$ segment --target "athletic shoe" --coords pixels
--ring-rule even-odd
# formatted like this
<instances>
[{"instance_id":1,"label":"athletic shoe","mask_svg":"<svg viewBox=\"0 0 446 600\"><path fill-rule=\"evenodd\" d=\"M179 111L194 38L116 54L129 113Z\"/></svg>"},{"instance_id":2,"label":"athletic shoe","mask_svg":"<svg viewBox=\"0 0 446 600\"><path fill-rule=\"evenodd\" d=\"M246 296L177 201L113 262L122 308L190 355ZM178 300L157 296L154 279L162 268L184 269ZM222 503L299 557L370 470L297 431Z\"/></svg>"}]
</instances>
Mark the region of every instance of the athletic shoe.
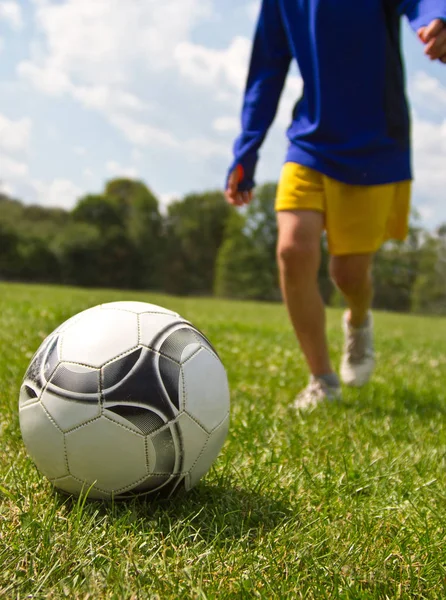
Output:
<instances>
[{"instance_id":1,"label":"athletic shoe","mask_svg":"<svg viewBox=\"0 0 446 600\"><path fill-rule=\"evenodd\" d=\"M308 386L299 393L293 405L294 409L299 410L305 410L313 408L325 401L333 401L341 399L341 390L340 386L329 386L322 378L318 378L314 376L311 376Z\"/></svg>"},{"instance_id":2,"label":"athletic shoe","mask_svg":"<svg viewBox=\"0 0 446 600\"><path fill-rule=\"evenodd\" d=\"M371 312L368 313L367 319L363 326L356 328L351 325L348 320L348 312L346 311L343 317L343 327L345 339L344 351L341 363L340 373L342 382L349 386L356 387L360 387L367 383L371 376L374 369L375 363L373 340L373 320Z\"/></svg>"}]
</instances>

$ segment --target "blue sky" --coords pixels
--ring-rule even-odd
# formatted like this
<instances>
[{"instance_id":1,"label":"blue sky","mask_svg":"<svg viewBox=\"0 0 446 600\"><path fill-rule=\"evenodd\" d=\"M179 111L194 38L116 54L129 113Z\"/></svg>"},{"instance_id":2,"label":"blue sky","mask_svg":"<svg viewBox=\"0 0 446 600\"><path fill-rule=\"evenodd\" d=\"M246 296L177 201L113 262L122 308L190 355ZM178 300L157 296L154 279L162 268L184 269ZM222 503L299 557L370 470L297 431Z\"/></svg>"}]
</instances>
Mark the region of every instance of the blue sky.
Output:
<instances>
[{"instance_id":1,"label":"blue sky","mask_svg":"<svg viewBox=\"0 0 446 600\"><path fill-rule=\"evenodd\" d=\"M238 129L239 112L259 0L0 0L0 184L3 190L26 202L71 208L81 194L101 191L106 180L122 174L143 179L164 204L189 192L221 187L231 156L231 146ZM409 93L413 111L415 183L413 200L426 226L433 227L446 221L446 66L426 60L420 42L405 23L404 41ZM290 74L276 121L262 150L257 176L258 183L277 179L286 149L285 133L292 107L301 92L301 82L295 67Z\"/></svg>"}]
</instances>

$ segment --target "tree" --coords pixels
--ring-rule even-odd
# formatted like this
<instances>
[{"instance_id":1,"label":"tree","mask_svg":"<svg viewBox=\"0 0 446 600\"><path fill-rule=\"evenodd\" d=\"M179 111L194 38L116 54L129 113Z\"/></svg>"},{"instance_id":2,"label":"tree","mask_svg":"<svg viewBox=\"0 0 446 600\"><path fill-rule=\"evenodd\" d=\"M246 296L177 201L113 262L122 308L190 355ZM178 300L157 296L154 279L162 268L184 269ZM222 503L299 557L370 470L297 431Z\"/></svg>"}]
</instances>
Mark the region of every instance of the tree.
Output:
<instances>
[{"instance_id":1,"label":"tree","mask_svg":"<svg viewBox=\"0 0 446 600\"><path fill-rule=\"evenodd\" d=\"M374 308L404 312L411 311L413 287L419 271L420 248L425 234L420 226L420 218L415 209L411 215L408 235L405 241L390 241L384 244L375 257L373 270L374 288L374 297L373 304Z\"/></svg>"},{"instance_id":2,"label":"tree","mask_svg":"<svg viewBox=\"0 0 446 600\"><path fill-rule=\"evenodd\" d=\"M5 279L17 278L20 268L20 263L17 246L18 246L18 235L11 227L0 222L0 279L4 280Z\"/></svg>"},{"instance_id":3,"label":"tree","mask_svg":"<svg viewBox=\"0 0 446 600\"><path fill-rule=\"evenodd\" d=\"M60 266L57 257L52 250L45 239L41 236L26 236L19 234L16 247L18 272L15 277L23 281L42 282L55 282L59 281L60 275Z\"/></svg>"},{"instance_id":4,"label":"tree","mask_svg":"<svg viewBox=\"0 0 446 600\"><path fill-rule=\"evenodd\" d=\"M0 278L27 281L36 281L53 282L59 279L59 266L56 257L49 247L48 241L60 228L61 223L67 219L67 213L62 210L52 210L33 205L25 205L4 195L0 195Z\"/></svg>"},{"instance_id":5,"label":"tree","mask_svg":"<svg viewBox=\"0 0 446 600\"><path fill-rule=\"evenodd\" d=\"M427 236L420 250L419 257L419 270L413 287L412 302L412 309L416 312L436 314L446 314L446 227L442 226L438 230L436 235L432 236Z\"/></svg>"},{"instance_id":6,"label":"tree","mask_svg":"<svg viewBox=\"0 0 446 600\"><path fill-rule=\"evenodd\" d=\"M87 195L79 200L71 214L73 221L87 223L96 227L101 231L105 231L111 227L124 227L119 212L118 208L114 202L105 195Z\"/></svg>"},{"instance_id":7,"label":"tree","mask_svg":"<svg viewBox=\"0 0 446 600\"><path fill-rule=\"evenodd\" d=\"M270 257L265 246L256 242L253 236L246 231L247 218L240 213L233 211L227 225L224 242L221 247L217 258L215 284L215 294L219 296L250 300L271 300L276 298L277 281L274 273L270 267Z\"/></svg>"},{"instance_id":8,"label":"tree","mask_svg":"<svg viewBox=\"0 0 446 600\"><path fill-rule=\"evenodd\" d=\"M138 287L145 289L159 289L162 285L162 277L164 266L164 256L165 242L163 233L163 220L159 210L158 200L143 182L120 178L108 182L105 189L105 195L114 205L118 215L120 223L125 227L128 237L136 251L134 268L138 271Z\"/></svg>"},{"instance_id":9,"label":"tree","mask_svg":"<svg viewBox=\"0 0 446 600\"><path fill-rule=\"evenodd\" d=\"M216 257L223 240L226 223L230 212L230 208L221 192L209 192L204 194L194 194L187 196L181 201L175 202L168 207L168 213L166 221L166 261L164 283L164 289L170 293L187 294L211 294L213 289Z\"/></svg>"},{"instance_id":10,"label":"tree","mask_svg":"<svg viewBox=\"0 0 446 600\"><path fill-rule=\"evenodd\" d=\"M416 266L413 261L416 257L408 244L400 242L387 242L377 254L374 261L373 273L374 287L374 295L373 304L374 308L403 312L410 311L412 302L412 290L416 275Z\"/></svg>"}]
</instances>

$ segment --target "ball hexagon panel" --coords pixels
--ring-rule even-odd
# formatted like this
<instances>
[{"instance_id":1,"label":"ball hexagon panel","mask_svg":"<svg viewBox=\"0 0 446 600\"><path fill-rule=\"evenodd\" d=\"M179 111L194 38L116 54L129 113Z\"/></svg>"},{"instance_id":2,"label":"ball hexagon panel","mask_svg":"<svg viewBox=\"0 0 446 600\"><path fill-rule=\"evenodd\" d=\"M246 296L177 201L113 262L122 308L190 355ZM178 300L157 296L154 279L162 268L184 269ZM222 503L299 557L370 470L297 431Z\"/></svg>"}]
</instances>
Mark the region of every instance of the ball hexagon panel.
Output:
<instances>
[{"instance_id":1,"label":"ball hexagon panel","mask_svg":"<svg viewBox=\"0 0 446 600\"><path fill-rule=\"evenodd\" d=\"M155 448L155 456L156 454L155 464L151 466L151 472L155 474L164 474L171 475L181 468L181 454L177 449L177 445L175 442L175 430L170 427L166 427L150 436L150 440Z\"/></svg>"},{"instance_id":2,"label":"ball hexagon panel","mask_svg":"<svg viewBox=\"0 0 446 600\"><path fill-rule=\"evenodd\" d=\"M155 412L146 407L141 406L117 404L118 405L110 405L104 408L103 414L113 421L126 427L133 429L137 434L148 435L163 427L166 423L165 419Z\"/></svg>"},{"instance_id":3,"label":"ball hexagon panel","mask_svg":"<svg viewBox=\"0 0 446 600\"><path fill-rule=\"evenodd\" d=\"M159 350L160 354L167 357L176 362L180 363L189 357L201 347L207 348L216 354L209 342L201 333L189 324L181 321L172 331L169 331L162 341Z\"/></svg>"},{"instance_id":4,"label":"ball hexagon panel","mask_svg":"<svg viewBox=\"0 0 446 600\"><path fill-rule=\"evenodd\" d=\"M184 441L182 449L183 451L183 455L182 468L183 472L189 472L203 451L210 435L195 421L186 413L183 413L177 418L176 423L180 431L180 436Z\"/></svg>"},{"instance_id":5,"label":"ball hexagon panel","mask_svg":"<svg viewBox=\"0 0 446 600\"><path fill-rule=\"evenodd\" d=\"M177 323L179 319L175 314L167 313L144 313L139 315L139 344L149 347L154 347L157 337L167 328Z\"/></svg>"},{"instance_id":6,"label":"ball hexagon panel","mask_svg":"<svg viewBox=\"0 0 446 600\"><path fill-rule=\"evenodd\" d=\"M117 301L119 302L114 302L100 305L101 310L107 310L111 309L132 312L136 314L150 313L154 313L170 315L178 317L177 313L176 313L165 308L157 305L136 301Z\"/></svg>"},{"instance_id":7,"label":"ball hexagon panel","mask_svg":"<svg viewBox=\"0 0 446 600\"><path fill-rule=\"evenodd\" d=\"M38 387L33 384L33 382L25 381L22 385L20 389L19 398L19 407L21 408L28 404L32 404L40 400L42 390Z\"/></svg>"},{"instance_id":8,"label":"ball hexagon panel","mask_svg":"<svg viewBox=\"0 0 446 600\"><path fill-rule=\"evenodd\" d=\"M181 367L179 363L173 361L165 356L159 355L158 360L158 370L161 380L161 382L170 401L177 411L181 410L182 392L181 383L182 376Z\"/></svg>"},{"instance_id":9,"label":"ball hexagon panel","mask_svg":"<svg viewBox=\"0 0 446 600\"><path fill-rule=\"evenodd\" d=\"M70 399L65 399L52 393L47 389L42 393L41 402L61 430L67 432L79 426L100 416L101 412L99 393L96 398L96 402L83 402Z\"/></svg>"},{"instance_id":10,"label":"ball hexagon panel","mask_svg":"<svg viewBox=\"0 0 446 600\"><path fill-rule=\"evenodd\" d=\"M78 363L92 367L99 368L111 360L137 346L138 342L138 319L135 313L117 310L102 310L98 309L87 310L80 319L75 321L62 335L61 354L61 360L67 362Z\"/></svg>"},{"instance_id":11,"label":"ball hexagon panel","mask_svg":"<svg viewBox=\"0 0 446 600\"><path fill-rule=\"evenodd\" d=\"M55 487L64 492L69 494L80 495L81 493L88 494L88 498L95 499L106 499L110 498L110 494L99 490L89 486L84 483L79 481L72 476L68 475L68 476L61 478L56 479L51 482Z\"/></svg>"},{"instance_id":12,"label":"ball hexagon panel","mask_svg":"<svg viewBox=\"0 0 446 600\"><path fill-rule=\"evenodd\" d=\"M183 377L184 409L209 432L213 431L223 420L228 415L230 406L230 398L228 382L226 372L220 360L212 353L203 347L199 352L193 355L182 367Z\"/></svg>"},{"instance_id":13,"label":"ball hexagon panel","mask_svg":"<svg viewBox=\"0 0 446 600\"><path fill-rule=\"evenodd\" d=\"M77 429L65 434L65 440L70 474L81 481L85 481L89 485L94 484L99 490L110 493L126 489L142 481L148 474L146 460L145 437L102 416L101 417Z\"/></svg>"},{"instance_id":14,"label":"ball hexagon panel","mask_svg":"<svg viewBox=\"0 0 446 600\"><path fill-rule=\"evenodd\" d=\"M60 334L70 327L78 320L87 312L90 311L95 310L96 306L95 308L88 309L79 313L76 314L69 318L56 328L53 333L56 334Z\"/></svg>"},{"instance_id":15,"label":"ball hexagon panel","mask_svg":"<svg viewBox=\"0 0 446 600\"><path fill-rule=\"evenodd\" d=\"M184 476L180 474L172 476L164 475L157 476L153 475L141 484L124 493L117 496L116 498L119 499L133 497L137 495L156 495L156 497L168 498L177 488L180 489L183 481L184 483Z\"/></svg>"},{"instance_id":16,"label":"ball hexagon panel","mask_svg":"<svg viewBox=\"0 0 446 600\"><path fill-rule=\"evenodd\" d=\"M170 401L168 396L169 390L165 391L159 377L168 382L173 375L169 372L163 374L164 367L158 370L158 354L145 347L139 347L128 354L110 362L102 368L102 395L104 404L107 408L112 405L123 404L139 405L153 410L157 413L164 416L165 421L174 417L176 413L175 403ZM179 378L179 365L176 366Z\"/></svg>"},{"instance_id":17,"label":"ball hexagon panel","mask_svg":"<svg viewBox=\"0 0 446 600\"><path fill-rule=\"evenodd\" d=\"M48 383L47 388L61 397L67 398L80 399L84 401L90 401L95 404L98 401L100 392L100 370L75 363L68 363L60 362L54 371Z\"/></svg>"},{"instance_id":18,"label":"ball hexagon panel","mask_svg":"<svg viewBox=\"0 0 446 600\"><path fill-rule=\"evenodd\" d=\"M210 435L204 452L199 457L186 477L186 489L188 490L196 485L201 478L207 473L215 460L217 458L226 439L229 428L229 415Z\"/></svg>"},{"instance_id":19,"label":"ball hexagon panel","mask_svg":"<svg viewBox=\"0 0 446 600\"><path fill-rule=\"evenodd\" d=\"M37 467L47 478L52 479L62 477L68 474L65 452L64 439L64 435L51 420L40 402L36 402L30 405L22 407L19 412L20 425L22 433L23 440L29 454L34 461Z\"/></svg>"}]
</instances>

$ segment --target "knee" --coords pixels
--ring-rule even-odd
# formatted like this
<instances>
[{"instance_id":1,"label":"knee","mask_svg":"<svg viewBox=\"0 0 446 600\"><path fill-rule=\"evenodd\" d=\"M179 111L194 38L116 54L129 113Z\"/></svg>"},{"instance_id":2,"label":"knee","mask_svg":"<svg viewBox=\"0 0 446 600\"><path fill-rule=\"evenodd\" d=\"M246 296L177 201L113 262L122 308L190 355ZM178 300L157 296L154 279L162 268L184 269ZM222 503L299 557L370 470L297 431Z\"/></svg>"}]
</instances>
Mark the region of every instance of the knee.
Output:
<instances>
[{"instance_id":1,"label":"knee","mask_svg":"<svg viewBox=\"0 0 446 600\"><path fill-rule=\"evenodd\" d=\"M277 260L280 272L288 278L296 280L302 277L307 277L310 272L318 270L319 252L319 247L308 243L301 243L294 241L279 241L277 248Z\"/></svg>"},{"instance_id":2,"label":"knee","mask_svg":"<svg viewBox=\"0 0 446 600\"><path fill-rule=\"evenodd\" d=\"M339 263L330 264L330 276L338 288L342 291L350 294L359 291L369 284L371 275L369 269L365 269L351 268L350 266Z\"/></svg>"}]
</instances>

